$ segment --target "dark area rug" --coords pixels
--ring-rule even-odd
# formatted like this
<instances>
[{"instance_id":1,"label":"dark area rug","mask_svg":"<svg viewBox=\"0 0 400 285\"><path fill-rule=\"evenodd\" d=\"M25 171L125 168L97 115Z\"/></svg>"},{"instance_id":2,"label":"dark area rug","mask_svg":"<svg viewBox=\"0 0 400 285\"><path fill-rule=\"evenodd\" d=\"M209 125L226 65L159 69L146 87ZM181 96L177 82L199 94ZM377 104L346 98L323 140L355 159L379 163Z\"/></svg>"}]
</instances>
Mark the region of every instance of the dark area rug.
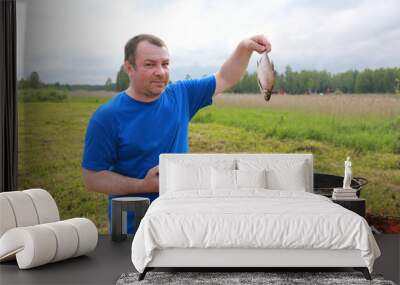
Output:
<instances>
[{"instance_id":1,"label":"dark area rug","mask_svg":"<svg viewBox=\"0 0 400 285\"><path fill-rule=\"evenodd\" d=\"M220 284L226 285L237 284L288 284L326 284L330 285L362 284L396 285L392 281L384 280L382 276L372 274L373 281L366 280L361 272L157 272L151 271L146 274L145 280L138 281L139 273L123 273L117 282L117 285L150 284L155 284L159 285L168 284L176 285L191 284L211 284L215 285Z\"/></svg>"}]
</instances>

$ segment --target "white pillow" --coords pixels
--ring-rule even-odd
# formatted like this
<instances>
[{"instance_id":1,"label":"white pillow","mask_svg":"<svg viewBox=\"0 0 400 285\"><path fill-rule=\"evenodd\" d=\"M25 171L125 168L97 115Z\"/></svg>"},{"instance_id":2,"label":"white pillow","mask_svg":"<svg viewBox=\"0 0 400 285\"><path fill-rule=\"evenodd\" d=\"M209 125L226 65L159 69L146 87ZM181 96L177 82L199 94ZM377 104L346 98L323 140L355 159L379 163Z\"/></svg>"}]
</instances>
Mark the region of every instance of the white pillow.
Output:
<instances>
[{"instance_id":1,"label":"white pillow","mask_svg":"<svg viewBox=\"0 0 400 285\"><path fill-rule=\"evenodd\" d=\"M295 191L299 191L306 192L308 183L307 182L306 167L304 162L302 163L292 164L292 168L287 168L268 170L267 173L267 179L268 183L267 184L269 189L282 190Z\"/></svg>"},{"instance_id":2,"label":"white pillow","mask_svg":"<svg viewBox=\"0 0 400 285\"><path fill-rule=\"evenodd\" d=\"M266 169L261 169L263 170L236 170L237 182L237 187L238 189L243 188L267 188L267 173Z\"/></svg>"},{"instance_id":3,"label":"white pillow","mask_svg":"<svg viewBox=\"0 0 400 285\"><path fill-rule=\"evenodd\" d=\"M267 161L259 160L238 160L238 168L241 170L259 170L266 169L267 173L267 188L274 190L303 191L307 191L311 186L311 181L309 181L310 171L308 161L299 161L284 159L278 159Z\"/></svg>"},{"instance_id":4,"label":"white pillow","mask_svg":"<svg viewBox=\"0 0 400 285\"><path fill-rule=\"evenodd\" d=\"M211 167L205 166L195 166L193 165L187 166L183 164L180 164L169 162L167 166L168 167L167 171L168 175L167 180L167 191L179 191L192 190L211 189Z\"/></svg>"},{"instance_id":5,"label":"white pillow","mask_svg":"<svg viewBox=\"0 0 400 285\"><path fill-rule=\"evenodd\" d=\"M220 169L212 168L211 171L212 190L236 190L236 170L228 169Z\"/></svg>"},{"instance_id":6,"label":"white pillow","mask_svg":"<svg viewBox=\"0 0 400 285\"><path fill-rule=\"evenodd\" d=\"M211 181L213 190L231 190L229 191L237 190L243 188L267 188L267 178L265 169L259 170L239 170L219 169L211 168Z\"/></svg>"}]
</instances>

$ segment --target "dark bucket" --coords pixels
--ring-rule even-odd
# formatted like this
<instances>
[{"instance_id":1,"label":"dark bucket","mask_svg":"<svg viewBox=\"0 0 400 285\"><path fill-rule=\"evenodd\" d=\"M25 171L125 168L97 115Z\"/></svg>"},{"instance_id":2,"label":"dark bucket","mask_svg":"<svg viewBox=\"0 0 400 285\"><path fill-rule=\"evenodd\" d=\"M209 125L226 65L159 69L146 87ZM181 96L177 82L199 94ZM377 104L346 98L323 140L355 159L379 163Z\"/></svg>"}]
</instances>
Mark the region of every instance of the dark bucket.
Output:
<instances>
[{"instance_id":1,"label":"dark bucket","mask_svg":"<svg viewBox=\"0 0 400 285\"><path fill-rule=\"evenodd\" d=\"M333 188L338 188L343 187L343 181L344 177L342 176L331 175L331 174L314 173L314 193L328 197L332 197ZM364 186L368 183L367 179L360 177L353 177L351 184L352 188L357 190L357 196L359 197L363 186Z\"/></svg>"}]
</instances>

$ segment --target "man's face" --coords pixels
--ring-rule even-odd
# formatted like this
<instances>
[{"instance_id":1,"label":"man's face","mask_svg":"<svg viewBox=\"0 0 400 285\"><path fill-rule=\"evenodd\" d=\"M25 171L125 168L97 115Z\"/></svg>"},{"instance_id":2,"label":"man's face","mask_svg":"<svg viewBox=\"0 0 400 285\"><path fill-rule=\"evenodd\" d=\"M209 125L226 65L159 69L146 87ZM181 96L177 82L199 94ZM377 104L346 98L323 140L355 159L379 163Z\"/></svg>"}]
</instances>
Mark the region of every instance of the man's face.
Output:
<instances>
[{"instance_id":1,"label":"man's face","mask_svg":"<svg viewBox=\"0 0 400 285\"><path fill-rule=\"evenodd\" d=\"M134 89L137 94L142 94L149 98L157 98L164 90L169 81L169 55L167 47L159 47L146 41L142 41L137 46L135 62L135 67L129 66L127 70Z\"/></svg>"}]
</instances>

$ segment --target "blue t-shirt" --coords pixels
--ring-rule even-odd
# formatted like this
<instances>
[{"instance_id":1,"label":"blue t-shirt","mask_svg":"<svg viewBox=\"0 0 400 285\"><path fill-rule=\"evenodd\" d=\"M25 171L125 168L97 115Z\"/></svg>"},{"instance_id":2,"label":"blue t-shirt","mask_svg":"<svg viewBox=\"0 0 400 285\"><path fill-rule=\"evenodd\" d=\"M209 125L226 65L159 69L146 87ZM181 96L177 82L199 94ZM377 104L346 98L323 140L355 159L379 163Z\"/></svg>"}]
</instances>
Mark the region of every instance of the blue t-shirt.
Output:
<instances>
[{"instance_id":1,"label":"blue t-shirt","mask_svg":"<svg viewBox=\"0 0 400 285\"><path fill-rule=\"evenodd\" d=\"M159 154L164 153L185 153L189 151L188 140L188 131L189 121L196 113L200 109L211 104L216 85L216 80L214 74L200 79L183 80L168 85L165 90L157 100L147 103L138 101L127 95L125 91L121 92L97 109L91 118L87 128L83 155L82 168L95 171L108 170L133 178L143 179L149 169L159 164ZM158 197L158 193L147 193L143 195L133 193L132 196L142 196L149 197L151 201ZM133 232L131 219L132 215L128 214L128 234ZM109 199L108 215L110 220L111 210L111 204ZM110 199L116 196L109 195Z\"/></svg>"}]
</instances>

